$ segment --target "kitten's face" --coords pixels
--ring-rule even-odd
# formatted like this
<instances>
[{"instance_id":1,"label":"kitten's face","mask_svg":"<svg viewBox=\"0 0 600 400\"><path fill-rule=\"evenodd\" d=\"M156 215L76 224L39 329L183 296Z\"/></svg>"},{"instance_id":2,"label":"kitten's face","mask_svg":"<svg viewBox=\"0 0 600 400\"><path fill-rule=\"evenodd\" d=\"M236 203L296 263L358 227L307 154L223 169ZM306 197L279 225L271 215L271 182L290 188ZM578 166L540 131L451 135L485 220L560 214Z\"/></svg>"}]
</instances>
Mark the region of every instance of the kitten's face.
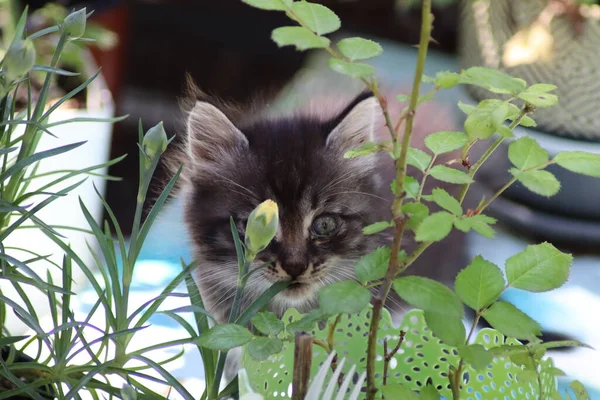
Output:
<instances>
[{"instance_id":1,"label":"kitten's face","mask_svg":"<svg viewBox=\"0 0 600 400\"><path fill-rule=\"evenodd\" d=\"M186 219L192 238L198 263L197 280L209 309L222 319L228 313L236 287L237 259L230 228L229 216L234 218L242 238L247 216L258 204L267 199L275 201L279 207L280 227L273 242L259 256L250 268L261 268L250 276L246 289L246 302L253 300L277 281L291 281L292 285L272 301L271 309L280 314L292 306L304 312L316 307L316 293L323 285L339 280L354 278L354 264L359 257L376 247L380 237L362 235L362 227L384 218L381 211L388 209L386 200L381 197L381 179L374 171L378 162L374 156L354 159L343 159L343 152L371 139L377 108L376 100L372 98L358 99L337 117L324 122L315 119L298 117L260 122L237 128L217 109L206 103L198 103L190 115L189 130L186 212Z\"/></svg>"}]
</instances>

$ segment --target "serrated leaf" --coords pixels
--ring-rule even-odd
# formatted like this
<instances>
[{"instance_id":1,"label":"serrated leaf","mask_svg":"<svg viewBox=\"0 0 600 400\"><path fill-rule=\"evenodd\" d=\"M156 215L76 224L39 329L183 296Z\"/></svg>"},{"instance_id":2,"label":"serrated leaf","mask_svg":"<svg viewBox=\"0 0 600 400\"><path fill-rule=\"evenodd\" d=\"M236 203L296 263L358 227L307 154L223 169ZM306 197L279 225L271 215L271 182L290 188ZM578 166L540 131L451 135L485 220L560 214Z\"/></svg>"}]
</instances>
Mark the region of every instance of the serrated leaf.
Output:
<instances>
[{"instance_id":1,"label":"serrated leaf","mask_svg":"<svg viewBox=\"0 0 600 400\"><path fill-rule=\"evenodd\" d=\"M200 335L197 340L197 344L200 346L215 350L227 350L244 345L250 341L253 337L252 333L249 330L242 326L233 324L219 324L216 325L208 331Z\"/></svg>"},{"instance_id":2,"label":"serrated leaf","mask_svg":"<svg viewBox=\"0 0 600 400\"><path fill-rule=\"evenodd\" d=\"M537 124L534 119L528 116L524 116L521 120L519 124L520 125L526 127L536 127L537 125Z\"/></svg>"},{"instance_id":3,"label":"serrated leaf","mask_svg":"<svg viewBox=\"0 0 600 400\"><path fill-rule=\"evenodd\" d=\"M358 37L344 39L338 42L337 47L343 55L352 61L373 58L383 53L383 50L380 44L374 41Z\"/></svg>"},{"instance_id":4,"label":"serrated leaf","mask_svg":"<svg viewBox=\"0 0 600 400\"><path fill-rule=\"evenodd\" d=\"M357 282L349 280L334 283L324 287L318 291L319 308L326 314L335 314L344 313L353 314L358 313L364 309L368 305L371 298L371 292L366 288L362 286Z\"/></svg>"},{"instance_id":5,"label":"serrated leaf","mask_svg":"<svg viewBox=\"0 0 600 400\"><path fill-rule=\"evenodd\" d=\"M363 234L366 235L370 235L378 233L387 229L394 226L394 223L389 221L381 221L374 223L367 226L362 229Z\"/></svg>"},{"instance_id":6,"label":"serrated leaf","mask_svg":"<svg viewBox=\"0 0 600 400\"><path fill-rule=\"evenodd\" d=\"M416 148L410 147L407 153L407 164L415 167L421 171L424 171L429 165L432 159L432 156L423 151Z\"/></svg>"},{"instance_id":7,"label":"serrated leaf","mask_svg":"<svg viewBox=\"0 0 600 400\"><path fill-rule=\"evenodd\" d=\"M467 267L460 271L456 277L455 284L455 292L464 303L471 308L477 311L482 309L488 306L499 298L505 286L505 282L502 272L499 267L478 255L474 259Z\"/></svg>"},{"instance_id":8,"label":"serrated leaf","mask_svg":"<svg viewBox=\"0 0 600 400\"><path fill-rule=\"evenodd\" d=\"M334 71L354 78L363 78L368 77L374 75L375 71L373 67L367 64L362 63L348 62L334 58L330 58L328 62L329 67Z\"/></svg>"},{"instance_id":9,"label":"serrated leaf","mask_svg":"<svg viewBox=\"0 0 600 400\"><path fill-rule=\"evenodd\" d=\"M482 214L478 214L470 217L465 217L458 219L454 219L454 226L458 229L464 232L468 232L472 229L479 233L485 237L492 238L496 235L493 229L489 224L493 224L497 221L495 219L488 216Z\"/></svg>"},{"instance_id":10,"label":"serrated leaf","mask_svg":"<svg viewBox=\"0 0 600 400\"><path fill-rule=\"evenodd\" d=\"M447 316L462 318L464 311L463 306L459 299L454 292L444 285L434 280L418 276L405 276L394 280L394 288L398 295L408 303L413 306L421 310L444 314Z\"/></svg>"},{"instance_id":11,"label":"serrated leaf","mask_svg":"<svg viewBox=\"0 0 600 400\"><path fill-rule=\"evenodd\" d=\"M428 215L421 224L417 227L416 232L415 240L423 242L426 241L431 241L436 242L441 240L447 236L451 232L454 220L454 216L447 212L443 211Z\"/></svg>"},{"instance_id":12,"label":"serrated leaf","mask_svg":"<svg viewBox=\"0 0 600 400\"><path fill-rule=\"evenodd\" d=\"M268 10L272 10L283 11L290 7L293 0L241 0L245 3L259 9Z\"/></svg>"},{"instance_id":13,"label":"serrated leaf","mask_svg":"<svg viewBox=\"0 0 600 400\"><path fill-rule=\"evenodd\" d=\"M500 115L507 110L507 103L503 101L494 99L488 99L481 102L473 109L472 109L464 123L465 131L469 139L487 139L495 133L500 125L498 119L498 115ZM497 112L498 108L501 111Z\"/></svg>"},{"instance_id":14,"label":"serrated leaf","mask_svg":"<svg viewBox=\"0 0 600 400\"><path fill-rule=\"evenodd\" d=\"M461 72L460 82L464 84L470 84L485 88L494 93L505 94L516 94L521 92L526 89L527 85L525 81L521 79L512 77L502 72L495 69L484 67L472 67Z\"/></svg>"},{"instance_id":15,"label":"serrated leaf","mask_svg":"<svg viewBox=\"0 0 600 400\"><path fill-rule=\"evenodd\" d=\"M313 309L299 320L286 325L286 332L293 334L299 331L309 332L314 328L317 322L323 321L327 319L330 315L325 313L320 309Z\"/></svg>"},{"instance_id":16,"label":"serrated leaf","mask_svg":"<svg viewBox=\"0 0 600 400\"><path fill-rule=\"evenodd\" d=\"M557 85L541 83L539 84L535 84L531 85L528 89L528 91L541 92L547 92L552 91L557 89Z\"/></svg>"},{"instance_id":17,"label":"serrated leaf","mask_svg":"<svg viewBox=\"0 0 600 400\"><path fill-rule=\"evenodd\" d=\"M466 337L466 331L463 323L461 317L455 316L451 316L441 313L429 311L425 311L424 315L427 325L434 335L448 345L457 346L464 344Z\"/></svg>"},{"instance_id":18,"label":"serrated leaf","mask_svg":"<svg viewBox=\"0 0 600 400\"><path fill-rule=\"evenodd\" d=\"M448 211L456 216L462 216L462 208L459 202L452 196L444 190L439 188L435 188L432 192L434 202L444 209Z\"/></svg>"},{"instance_id":19,"label":"serrated leaf","mask_svg":"<svg viewBox=\"0 0 600 400\"><path fill-rule=\"evenodd\" d=\"M589 176L600 178L600 154L597 154L580 151L570 151L566 152L560 152L555 156L554 160L557 164L566 169L573 172Z\"/></svg>"},{"instance_id":20,"label":"serrated leaf","mask_svg":"<svg viewBox=\"0 0 600 400\"><path fill-rule=\"evenodd\" d=\"M508 147L508 155L509 159L514 166L519 169L522 170L530 169L546 163L549 161L549 153L541 147L535 139L528 137L522 137L512 142Z\"/></svg>"},{"instance_id":21,"label":"serrated leaf","mask_svg":"<svg viewBox=\"0 0 600 400\"><path fill-rule=\"evenodd\" d=\"M516 365L521 366L528 370L536 370L535 362L527 350L523 352L513 352L509 353L509 357L511 361Z\"/></svg>"},{"instance_id":22,"label":"serrated leaf","mask_svg":"<svg viewBox=\"0 0 600 400\"><path fill-rule=\"evenodd\" d=\"M442 71L437 73L434 81L435 85L443 89L448 89L452 88L458 84L460 80L460 74L452 72L446 71Z\"/></svg>"},{"instance_id":23,"label":"serrated leaf","mask_svg":"<svg viewBox=\"0 0 600 400\"><path fill-rule=\"evenodd\" d=\"M571 254L563 253L557 249L550 243L545 242L537 245L528 245L524 251L509 258L506 262L506 274L509 285L513 287L533 292L542 292L551 290L560 287L567 281L573 258Z\"/></svg>"},{"instance_id":24,"label":"serrated leaf","mask_svg":"<svg viewBox=\"0 0 600 400\"><path fill-rule=\"evenodd\" d=\"M534 106L538 108L546 108L558 104L558 98L556 95L544 92L539 92L529 90L518 94L518 98L519 98Z\"/></svg>"},{"instance_id":25,"label":"serrated leaf","mask_svg":"<svg viewBox=\"0 0 600 400\"><path fill-rule=\"evenodd\" d=\"M441 154L453 151L463 147L468 143L468 138L466 134L462 132L437 132L427 136L424 141L426 146L435 154Z\"/></svg>"},{"instance_id":26,"label":"serrated leaf","mask_svg":"<svg viewBox=\"0 0 600 400\"><path fill-rule=\"evenodd\" d=\"M291 45L295 46L299 50L304 50L318 48L327 48L330 42L328 38L318 36L309 30L303 27L284 27L276 28L272 33L272 40L280 47Z\"/></svg>"},{"instance_id":27,"label":"serrated leaf","mask_svg":"<svg viewBox=\"0 0 600 400\"><path fill-rule=\"evenodd\" d=\"M506 138L510 138L514 137L514 134L512 130L508 127L504 125L498 125L497 127L496 125L496 130L498 133Z\"/></svg>"},{"instance_id":28,"label":"serrated leaf","mask_svg":"<svg viewBox=\"0 0 600 400\"><path fill-rule=\"evenodd\" d=\"M409 215L409 219L405 225L406 229L415 230L423 221L429 214L429 210L427 206L421 203L411 202L413 203L404 203L402 209L403 213Z\"/></svg>"},{"instance_id":29,"label":"serrated leaf","mask_svg":"<svg viewBox=\"0 0 600 400\"><path fill-rule=\"evenodd\" d=\"M459 354L462 359L468 364L472 366L475 370L479 371L486 368L493 360L493 355L485 349L482 345L478 344L472 344L470 345L463 345L458 348Z\"/></svg>"},{"instance_id":30,"label":"serrated leaf","mask_svg":"<svg viewBox=\"0 0 600 400\"><path fill-rule=\"evenodd\" d=\"M284 328L284 323L276 317L276 315L270 312L258 312L251 320L252 324L256 327L257 330L266 335L276 335L281 332Z\"/></svg>"},{"instance_id":31,"label":"serrated leaf","mask_svg":"<svg viewBox=\"0 0 600 400\"><path fill-rule=\"evenodd\" d=\"M498 301L485 311L482 315L492 327L507 336L522 340L527 340L533 336L541 336L541 329L540 325L526 314L510 303L502 301Z\"/></svg>"},{"instance_id":32,"label":"serrated leaf","mask_svg":"<svg viewBox=\"0 0 600 400\"><path fill-rule=\"evenodd\" d=\"M475 111L476 107L472 105L464 103L461 101L459 101L458 104L459 109L468 115Z\"/></svg>"},{"instance_id":33,"label":"serrated leaf","mask_svg":"<svg viewBox=\"0 0 600 400\"><path fill-rule=\"evenodd\" d=\"M457 184L463 184L472 183L473 179L469 175L462 171L442 165L437 165L430 169L430 175L438 180L445 182Z\"/></svg>"},{"instance_id":34,"label":"serrated leaf","mask_svg":"<svg viewBox=\"0 0 600 400\"><path fill-rule=\"evenodd\" d=\"M263 361L269 358L271 355L279 353L283 350L283 341L279 339L275 338L267 338L263 337L261 338L256 338L247 344L247 349L251 357L259 361Z\"/></svg>"},{"instance_id":35,"label":"serrated leaf","mask_svg":"<svg viewBox=\"0 0 600 400\"><path fill-rule=\"evenodd\" d=\"M386 399L392 399L413 400L419 400L419 398L415 392L408 388L400 384L387 384L389 385L382 386L381 390Z\"/></svg>"},{"instance_id":36,"label":"serrated leaf","mask_svg":"<svg viewBox=\"0 0 600 400\"><path fill-rule=\"evenodd\" d=\"M358 280L364 284L370 281L376 280L384 277L388 269L390 260L391 250L388 246L382 246L359 259L355 265L355 273Z\"/></svg>"},{"instance_id":37,"label":"serrated leaf","mask_svg":"<svg viewBox=\"0 0 600 400\"><path fill-rule=\"evenodd\" d=\"M306 25L310 29L319 35L327 34L335 31L339 29L341 25L339 17L330 9L320 4L306 2L305 0L300 2L294 2L292 5L292 9L296 17ZM297 19L292 16L291 15L292 19Z\"/></svg>"},{"instance_id":38,"label":"serrated leaf","mask_svg":"<svg viewBox=\"0 0 600 400\"><path fill-rule=\"evenodd\" d=\"M544 170L540 170L520 171L514 168L509 171L513 176L529 190L537 194L548 197L552 196L559 192L561 184L553 174Z\"/></svg>"},{"instance_id":39,"label":"serrated leaf","mask_svg":"<svg viewBox=\"0 0 600 400\"><path fill-rule=\"evenodd\" d=\"M439 393L434 386L430 383L429 383L421 390L420 395L420 400L440 400L440 395Z\"/></svg>"},{"instance_id":40,"label":"serrated leaf","mask_svg":"<svg viewBox=\"0 0 600 400\"><path fill-rule=\"evenodd\" d=\"M503 125L506 120L507 116L509 112L509 103L506 101L499 103L497 107L491 112L490 116L491 120L494 125L495 129L498 130L503 127Z\"/></svg>"},{"instance_id":41,"label":"serrated leaf","mask_svg":"<svg viewBox=\"0 0 600 400\"><path fill-rule=\"evenodd\" d=\"M405 187L406 194L408 198L413 198L414 200L417 196L420 188L420 184L414 177L410 176L405 176L404 189ZM393 183L397 182L394 179ZM394 191L392 193L396 194Z\"/></svg>"},{"instance_id":42,"label":"serrated leaf","mask_svg":"<svg viewBox=\"0 0 600 400\"><path fill-rule=\"evenodd\" d=\"M349 150L344 153L344 158L353 158L361 156L369 155L370 154L375 153L381 150L381 146L377 143L368 141L364 143L359 147L355 148Z\"/></svg>"}]
</instances>

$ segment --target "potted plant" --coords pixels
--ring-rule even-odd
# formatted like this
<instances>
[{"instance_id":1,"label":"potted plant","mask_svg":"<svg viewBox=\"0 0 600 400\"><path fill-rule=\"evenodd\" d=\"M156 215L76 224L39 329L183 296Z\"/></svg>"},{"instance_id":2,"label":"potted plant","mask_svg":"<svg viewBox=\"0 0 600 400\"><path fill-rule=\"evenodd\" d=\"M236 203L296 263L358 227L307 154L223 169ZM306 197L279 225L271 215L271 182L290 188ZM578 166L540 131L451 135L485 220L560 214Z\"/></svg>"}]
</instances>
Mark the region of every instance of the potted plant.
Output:
<instances>
[{"instance_id":1,"label":"potted plant","mask_svg":"<svg viewBox=\"0 0 600 400\"><path fill-rule=\"evenodd\" d=\"M88 225L83 213L75 211L79 206L78 197L85 201L95 219L99 221L104 207L94 190L104 193L106 172L109 165L112 123L120 119L114 117L115 111L111 94L88 48L91 43L98 43L102 46L112 46L115 40L112 34L93 24L87 28L85 37L73 37L60 44L61 33L57 24L68 16L67 10L59 5L49 4L29 15L24 28L27 32L43 32L31 41L35 55L35 66L29 73L29 85L22 84L17 87L14 98L16 110L21 111L40 99L47 75L49 83L46 99L46 109L53 108L45 126L48 134L41 135L37 144L37 151L42 151L79 142L84 131L87 143L67 153L37 163L34 170L29 172L27 192L32 193L44 188L62 175L96 166L101 168L91 168L87 181L75 189L60 202L53 202L39 211L36 216L50 226L56 226L72 247L90 266L94 262L86 241L95 249L95 243L86 233ZM29 222L29 226L16 230L4 242L8 253L20 260L27 255L20 248L51 256L36 263L36 268L46 268L56 280L61 273L51 263L60 264L62 260L60 248ZM3 16L11 22L4 25L2 31L3 55L8 51L15 35L16 20L12 20L16 1L4 2ZM77 173L71 175L53 188L59 190L74 184L78 179ZM54 68L60 73L50 74L44 65L51 65L54 54L61 54ZM13 135L17 137L24 133L27 125L16 125ZM8 325L15 329L19 321L10 314ZM32 196L29 201L38 202L43 200L43 196ZM4 281L3 290L11 290Z\"/></svg>"}]
</instances>

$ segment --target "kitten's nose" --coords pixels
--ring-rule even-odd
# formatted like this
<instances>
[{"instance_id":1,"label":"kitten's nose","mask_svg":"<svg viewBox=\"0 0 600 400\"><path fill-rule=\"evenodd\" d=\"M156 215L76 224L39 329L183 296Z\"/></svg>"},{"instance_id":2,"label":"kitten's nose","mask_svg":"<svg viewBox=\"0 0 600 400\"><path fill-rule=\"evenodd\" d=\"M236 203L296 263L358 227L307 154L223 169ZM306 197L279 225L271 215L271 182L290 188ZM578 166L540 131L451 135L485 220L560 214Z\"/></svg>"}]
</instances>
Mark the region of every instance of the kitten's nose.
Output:
<instances>
[{"instance_id":1,"label":"kitten's nose","mask_svg":"<svg viewBox=\"0 0 600 400\"><path fill-rule=\"evenodd\" d=\"M297 279L307 268L306 263L302 262L282 262L282 268L292 279L293 280Z\"/></svg>"}]
</instances>

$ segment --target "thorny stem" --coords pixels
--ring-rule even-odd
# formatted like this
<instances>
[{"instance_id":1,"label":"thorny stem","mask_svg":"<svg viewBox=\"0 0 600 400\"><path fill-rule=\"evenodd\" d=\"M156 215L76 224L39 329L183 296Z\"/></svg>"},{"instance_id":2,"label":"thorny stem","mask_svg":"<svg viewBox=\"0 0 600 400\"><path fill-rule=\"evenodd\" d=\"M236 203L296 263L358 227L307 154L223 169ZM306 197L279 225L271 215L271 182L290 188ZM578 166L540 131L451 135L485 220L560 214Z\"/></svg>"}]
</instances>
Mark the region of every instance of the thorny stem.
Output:
<instances>
[{"instance_id":1,"label":"thorny stem","mask_svg":"<svg viewBox=\"0 0 600 400\"><path fill-rule=\"evenodd\" d=\"M406 219L402 212L402 205L405 194L404 188L406 171L406 164L415 113L419 96L420 86L424 68L427 51L431 35L433 16L431 12L431 0L423 0L422 7L422 20L418 55L410 102L407 114L405 128L400 156L396 161L396 172L397 192L392 207L392 211L395 223L394 239L392 245L391 254L396 255L400 250ZM400 267L397 257L391 257L390 262L386 276L373 302L372 315L368 338L367 359L367 400L373 400L377 391L375 384L375 367L377 336L382 308L391 288L393 279L396 275ZM384 108L387 122L389 115ZM398 141L397 135L393 140Z\"/></svg>"},{"instance_id":2,"label":"thorny stem","mask_svg":"<svg viewBox=\"0 0 600 400\"><path fill-rule=\"evenodd\" d=\"M470 169L468 174L472 179L475 175L479 169L482 165L500 145L504 141L505 137L504 136L500 136L484 153L480 158ZM526 103L521 110L517 117L513 120L509 126L509 130L513 131L515 127L516 127L527 114L533 112L533 108L530 104ZM460 204L462 204L470 187L471 183L468 183L463 185L458 199Z\"/></svg>"}]
</instances>

